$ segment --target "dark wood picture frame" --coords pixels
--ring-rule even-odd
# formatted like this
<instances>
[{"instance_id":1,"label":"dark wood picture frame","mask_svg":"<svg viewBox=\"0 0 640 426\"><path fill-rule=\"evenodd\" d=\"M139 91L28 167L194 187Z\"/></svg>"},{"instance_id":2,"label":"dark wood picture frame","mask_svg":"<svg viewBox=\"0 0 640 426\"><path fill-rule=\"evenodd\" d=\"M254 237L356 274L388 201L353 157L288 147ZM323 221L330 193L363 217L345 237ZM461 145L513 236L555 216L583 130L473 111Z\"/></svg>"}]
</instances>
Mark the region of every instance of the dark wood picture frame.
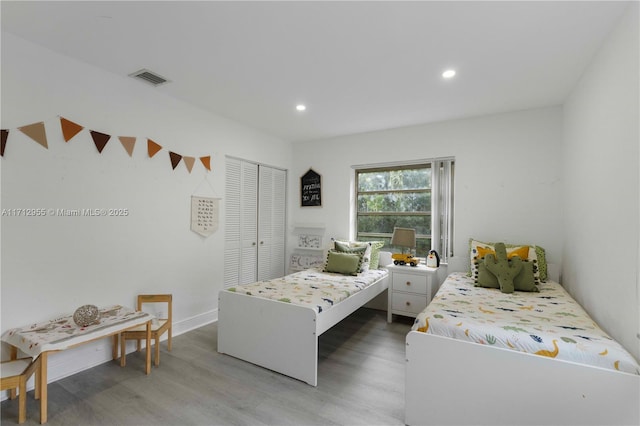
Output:
<instances>
[{"instance_id":1,"label":"dark wood picture frame","mask_svg":"<svg viewBox=\"0 0 640 426\"><path fill-rule=\"evenodd\" d=\"M322 176L310 168L300 179L300 197L301 207L317 207L322 206Z\"/></svg>"}]
</instances>

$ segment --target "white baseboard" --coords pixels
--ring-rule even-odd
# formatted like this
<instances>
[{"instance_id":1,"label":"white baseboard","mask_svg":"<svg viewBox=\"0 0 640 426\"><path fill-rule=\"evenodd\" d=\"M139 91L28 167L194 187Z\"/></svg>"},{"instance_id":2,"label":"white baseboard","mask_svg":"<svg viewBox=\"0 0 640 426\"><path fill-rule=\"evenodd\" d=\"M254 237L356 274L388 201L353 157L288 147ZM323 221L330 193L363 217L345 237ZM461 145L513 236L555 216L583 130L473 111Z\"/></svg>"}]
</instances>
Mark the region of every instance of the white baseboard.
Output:
<instances>
[{"instance_id":1,"label":"white baseboard","mask_svg":"<svg viewBox=\"0 0 640 426\"><path fill-rule=\"evenodd\" d=\"M71 349L55 353L49 355L48 360L48 384L77 373L104 363L112 361L112 349L111 338L105 338ZM178 321L174 321L172 329L172 336L174 337L203 326L214 322L218 320L218 310L216 309L211 311ZM127 348L126 352L130 353L136 350L135 341L127 342ZM8 398L8 391L3 391L0 401L3 401ZM33 376L27 386L28 390L33 390ZM162 336L161 341L168 339L166 334Z\"/></svg>"},{"instance_id":2,"label":"white baseboard","mask_svg":"<svg viewBox=\"0 0 640 426\"><path fill-rule=\"evenodd\" d=\"M201 327L205 325L210 324L218 320L218 309L215 309L180 321L173 324L173 337ZM166 339L166 336L163 336L163 339Z\"/></svg>"}]
</instances>

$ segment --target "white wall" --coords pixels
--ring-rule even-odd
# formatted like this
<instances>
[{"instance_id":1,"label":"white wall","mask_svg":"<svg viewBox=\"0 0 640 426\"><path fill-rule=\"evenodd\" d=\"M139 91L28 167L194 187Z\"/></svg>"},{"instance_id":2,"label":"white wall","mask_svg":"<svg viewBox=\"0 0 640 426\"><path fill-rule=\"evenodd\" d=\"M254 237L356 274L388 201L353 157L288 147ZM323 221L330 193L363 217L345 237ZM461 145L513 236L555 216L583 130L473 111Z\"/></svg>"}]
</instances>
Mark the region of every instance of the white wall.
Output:
<instances>
[{"instance_id":1,"label":"white wall","mask_svg":"<svg viewBox=\"0 0 640 426\"><path fill-rule=\"evenodd\" d=\"M110 74L44 49L8 34L2 33L2 129L11 129L5 153L0 162L2 180L1 209L36 208L72 209L93 208L127 208L128 217L2 217L1 331L74 311L81 304L121 304L133 307L136 293L174 293L174 317L177 333L217 319L217 292L223 285L223 202L218 232L206 239L190 231L190 196L195 193L224 197L224 156L230 155L289 169L291 159L291 145L227 119L213 115L163 95L161 88L154 88L125 76ZM90 347L52 355L49 376L53 379L110 359L107 340ZM190 156L212 155L212 172L207 173L198 160L190 175L182 162L172 171L167 150ZM16 129L38 121L45 121L49 148L45 149ZM66 144L62 138L58 115L87 127ZM97 152L88 129L113 135L101 155ZM138 136L133 158L128 157L117 136ZM148 158L146 147L147 136L166 148L152 158ZM7 349L3 344L3 360Z\"/></svg>"},{"instance_id":2,"label":"white wall","mask_svg":"<svg viewBox=\"0 0 640 426\"><path fill-rule=\"evenodd\" d=\"M633 3L619 25L610 35L590 65L565 105L565 140L563 152L564 210L564 285L604 329L640 359L640 340L635 336L640 330L640 287L638 275L639 207L639 147L640 143L639 120L640 115L639 102L639 59L638 3Z\"/></svg>"},{"instance_id":3,"label":"white wall","mask_svg":"<svg viewBox=\"0 0 640 426\"><path fill-rule=\"evenodd\" d=\"M216 318L217 292L222 287L223 211L218 232L206 240L189 231L189 197L198 189L209 192L205 175L219 197L224 195L224 155L229 155L289 169L290 223L325 223L327 236L349 237L353 165L449 156L456 157L455 255L466 256L468 238L536 243L546 248L550 261L563 265L564 283L604 328L640 358L635 334L640 326L638 311L638 198L638 24L636 3L634 20L630 14L602 49L565 107L551 107L342 137L291 146L267 135L164 96L160 91L123 76L112 75L2 33L2 128L11 130L4 158L0 160L3 208L128 208L131 214L125 218L1 217L1 330L70 312L83 303L132 305L136 293L171 291L175 297L175 319L180 332ZM81 348L51 357L50 377L56 378L109 359L108 343L99 343L86 350ZM323 207L299 208L299 177L311 167L323 175ZM92 129L114 135L102 154L98 154L86 129L67 144L61 138L58 114ZM167 152L170 148L184 155L212 155L213 172L207 174L198 163L190 175L182 164L172 171ZM50 149L46 150L18 131L17 127L39 121L46 122ZM133 158L128 157L116 136L139 136ZM145 137L154 139L166 148L150 160L146 154ZM596 248L607 254L606 267L593 268L593 255ZM600 189L596 205L586 189ZM613 206L609 209L595 209L600 205Z\"/></svg>"},{"instance_id":4,"label":"white wall","mask_svg":"<svg viewBox=\"0 0 640 426\"><path fill-rule=\"evenodd\" d=\"M350 237L352 223L349 216L353 189L348 183L353 177L353 165L357 165L453 156L456 161L455 191L454 250L456 256L467 256L469 237L487 240L537 244L545 248L552 262L561 263L561 248L560 161L562 129L561 107L546 108L374 132L313 142L293 144L294 164L291 175L299 178L310 167L323 176L323 206L319 208L299 207L299 199L292 209L293 222L326 223L326 237Z\"/></svg>"}]
</instances>

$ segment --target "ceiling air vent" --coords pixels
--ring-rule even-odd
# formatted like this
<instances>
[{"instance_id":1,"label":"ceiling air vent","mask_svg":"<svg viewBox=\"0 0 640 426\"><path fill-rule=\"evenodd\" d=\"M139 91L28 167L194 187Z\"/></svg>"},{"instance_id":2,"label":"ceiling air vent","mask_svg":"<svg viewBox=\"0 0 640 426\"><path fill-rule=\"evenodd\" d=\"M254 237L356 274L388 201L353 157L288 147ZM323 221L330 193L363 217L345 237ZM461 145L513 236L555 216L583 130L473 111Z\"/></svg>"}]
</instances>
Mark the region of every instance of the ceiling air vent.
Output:
<instances>
[{"instance_id":1,"label":"ceiling air vent","mask_svg":"<svg viewBox=\"0 0 640 426\"><path fill-rule=\"evenodd\" d=\"M146 69L142 69L140 70L128 75L130 76L144 81L155 86L159 86L170 81L161 76L153 72Z\"/></svg>"}]
</instances>

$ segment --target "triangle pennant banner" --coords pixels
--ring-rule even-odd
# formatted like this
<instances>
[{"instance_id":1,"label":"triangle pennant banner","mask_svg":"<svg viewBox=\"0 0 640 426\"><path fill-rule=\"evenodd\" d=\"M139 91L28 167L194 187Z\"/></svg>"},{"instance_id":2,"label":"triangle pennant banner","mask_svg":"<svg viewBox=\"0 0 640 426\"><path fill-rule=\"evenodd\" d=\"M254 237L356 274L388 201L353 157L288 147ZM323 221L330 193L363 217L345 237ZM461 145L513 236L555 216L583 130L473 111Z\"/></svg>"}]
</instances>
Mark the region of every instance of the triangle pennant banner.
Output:
<instances>
[{"instance_id":1,"label":"triangle pennant banner","mask_svg":"<svg viewBox=\"0 0 640 426\"><path fill-rule=\"evenodd\" d=\"M25 134L44 147L48 149L48 147L44 122L39 122L27 126L19 127L18 129Z\"/></svg>"},{"instance_id":2,"label":"triangle pennant banner","mask_svg":"<svg viewBox=\"0 0 640 426\"><path fill-rule=\"evenodd\" d=\"M158 152L162 149L162 146L161 146L152 140L151 139L147 139L148 150L148 154L151 159Z\"/></svg>"},{"instance_id":3,"label":"triangle pennant banner","mask_svg":"<svg viewBox=\"0 0 640 426\"><path fill-rule=\"evenodd\" d=\"M129 155L131 158L132 156L135 145L136 139L136 137L130 137L120 136L119 139L124 148Z\"/></svg>"},{"instance_id":4,"label":"triangle pennant banner","mask_svg":"<svg viewBox=\"0 0 640 426\"><path fill-rule=\"evenodd\" d=\"M212 157L208 156L203 156L205 157L200 157L200 159L202 163L207 170L211 171L210 158Z\"/></svg>"},{"instance_id":5,"label":"triangle pennant banner","mask_svg":"<svg viewBox=\"0 0 640 426\"><path fill-rule=\"evenodd\" d=\"M194 157L188 156L183 156L169 150L169 154L172 167L174 171L179 164L183 159L189 173L192 172L196 159L199 158L204 167L211 172L211 156ZM44 122L39 122L16 128L42 146L48 149L48 144ZM64 141L68 142L78 134L86 128L79 124L60 116L58 116ZM99 153L102 153L107 144L111 140L111 135L92 130L88 130ZM127 136L117 136L123 147L131 158L138 138ZM147 137L147 151L150 158L154 157L164 147ZM10 129L1 129L0 157L4 157Z\"/></svg>"},{"instance_id":6,"label":"triangle pennant banner","mask_svg":"<svg viewBox=\"0 0 640 426\"><path fill-rule=\"evenodd\" d=\"M63 135L65 142L67 142L77 134L85 128L78 124L64 118L60 116L60 122Z\"/></svg>"},{"instance_id":7,"label":"triangle pennant banner","mask_svg":"<svg viewBox=\"0 0 640 426\"><path fill-rule=\"evenodd\" d=\"M185 156L183 158L185 164L190 174L191 172L195 161L195 157L191 157Z\"/></svg>"},{"instance_id":8,"label":"triangle pennant banner","mask_svg":"<svg viewBox=\"0 0 640 426\"><path fill-rule=\"evenodd\" d=\"M9 132L9 130L2 129L1 132L1 137L0 152L0 156L4 156L4 153L7 140Z\"/></svg>"},{"instance_id":9,"label":"triangle pennant banner","mask_svg":"<svg viewBox=\"0 0 640 426\"><path fill-rule=\"evenodd\" d=\"M95 145L98 150L99 153L101 153L111 137L110 135L102 133L95 131L91 130L90 133L94 141Z\"/></svg>"},{"instance_id":10,"label":"triangle pennant banner","mask_svg":"<svg viewBox=\"0 0 640 426\"><path fill-rule=\"evenodd\" d=\"M172 167L175 171L175 169L181 160L182 158L182 156L173 152L170 151L169 154L171 161Z\"/></svg>"}]
</instances>

